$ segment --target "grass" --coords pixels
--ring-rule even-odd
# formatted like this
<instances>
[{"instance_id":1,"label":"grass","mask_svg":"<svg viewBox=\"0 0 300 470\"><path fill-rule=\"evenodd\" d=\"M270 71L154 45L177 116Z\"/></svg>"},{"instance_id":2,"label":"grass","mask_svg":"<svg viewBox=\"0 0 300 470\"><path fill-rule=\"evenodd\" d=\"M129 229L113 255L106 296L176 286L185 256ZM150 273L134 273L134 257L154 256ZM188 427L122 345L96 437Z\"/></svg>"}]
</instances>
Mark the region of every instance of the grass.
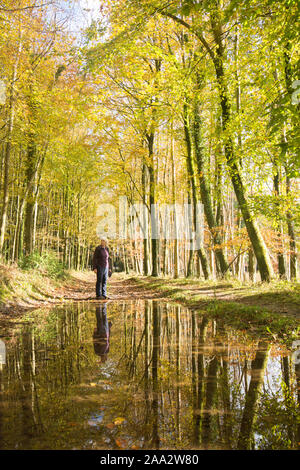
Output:
<instances>
[{"instance_id":1,"label":"grass","mask_svg":"<svg viewBox=\"0 0 300 470\"><path fill-rule=\"evenodd\" d=\"M54 290L61 282L69 279L69 274L65 267L56 256L56 254L50 251L46 251L41 254L35 251L29 255L24 257L19 261L19 265L0 265L0 305L5 308L7 306L17 304L19 305L30 304L51 298Z\"/></svg>"},{"instance_id":2,"label":"grass","mask_svg":"<svg viewBox=\"0 0 300 470\"><path fill-rule=\"evenodd\" d=\"M250 295L265 296L271 300L276 300L284 296L286 301L292 303L299 305L300 301L300 282L291 282L280 280L274 280L270 283L262 282L258 283L246 282L242 282L234 279L217 281L218 280L201 280L193 278L182 279L160 278L156 278L150 276L146 278L132 277L130 278L139 282L146 282L147 287L156 289L157 288L167 291L180 286L198 286L200 290L206 290L217 291L231 288L237 296L244 297Z\"/></svg>"},{"instance_id":3,"label":"grass","mask_svg":"<svg viewBox=\"0 0 300 470\"><path fill-rule=\"evenodd\" d=\"M263 306L255 305L255 301L259 302L262 298L271 306L281 302L286 306L299 307L300 289L299 283L289 283L285 281L273 281L269 284L265 283L254 284L250 283L242 283L234 280L214 281L200 281L196 279L176 279L147 277L149 278L131 277L132 280L142 287L153 291L160 292L169 298L191 308L197 308L200 314L205 314L220 319L227 325L239 330L245 331L252 336L263 337L290 345L300 335L300 316L296 317L288 314L274 312ZM225 291L231 288L234 301L217 299L216 293ZM240 302L245 298L253 300L254 305L245 305ZM188 289L194 286L198 286L197 292ZM206 293L201 295L201 289ZM211 295L206 295L208 290Z\"/></svg>"},{"instance_id":4,"label":"grass","mask_svg":"<svg viewBox=\"0 0 300 470\"><path fill-rule=\"evenodd\" d=\"M34 251L28 255L23 257L19 262L19 267L23 270L37 270L45 274L52 279L65 280L67 277L67 268L64 263L59 260L56 254L51 251L46 251L40 254L38 251Z\"/></svg>"},{"instance_id":5,"label":"grass","mask_svg":"<svg viewBox=\"0 0 300 470\"><path fill-rule=\"evenodd\" d=\"M0 306L4 309L16 305L23 307L28 306L33 306L38 303L49 299L53 297L54 289L61 285L62 277L50 277L46 270L42 270L38 268L22 270L16 266L12 266L0 265ZM63 280L68 279L68 274L64 273Z\"/></svg>"}]
</instances>

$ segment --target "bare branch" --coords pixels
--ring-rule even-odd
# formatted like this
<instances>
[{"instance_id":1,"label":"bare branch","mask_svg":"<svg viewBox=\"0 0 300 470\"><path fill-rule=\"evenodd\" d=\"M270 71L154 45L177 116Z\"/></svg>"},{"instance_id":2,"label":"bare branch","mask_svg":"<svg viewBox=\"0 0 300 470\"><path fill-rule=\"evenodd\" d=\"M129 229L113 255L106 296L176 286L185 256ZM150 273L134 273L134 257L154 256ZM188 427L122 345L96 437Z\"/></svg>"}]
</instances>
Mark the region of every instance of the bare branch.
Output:
<instances>
[{"instance_id":1,"label":"bare branch","mask_svg":"<svg viewBox=\"0 0 300 470\"><path fill-rule=\"evenodd\" d=\"M45 3L38 5L27 6L25 7L16 8L10 9L12 8L6 8L0 5L0 11L8 12L8 13L12 12L16 12L25 10L32 9L41 8L45 6L51 5L54 2L48 2L50 3Z\"/></svg>"}]
</instances>

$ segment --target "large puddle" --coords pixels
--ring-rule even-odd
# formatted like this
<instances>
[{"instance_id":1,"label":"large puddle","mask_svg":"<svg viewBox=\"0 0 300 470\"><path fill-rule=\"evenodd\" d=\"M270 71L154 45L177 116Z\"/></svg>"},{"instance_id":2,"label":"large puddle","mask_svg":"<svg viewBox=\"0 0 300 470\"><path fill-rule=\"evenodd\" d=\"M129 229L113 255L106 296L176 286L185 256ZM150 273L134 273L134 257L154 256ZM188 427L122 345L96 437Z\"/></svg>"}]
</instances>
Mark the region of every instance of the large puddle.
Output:
<instances>
[{"instance_id":1,"label":"large puddle","mask_svg":"<svg viewBox=\"0 0 300 470\"><path fill-rule=\"evenodd\" d=\"M139 301L78 303L64 307L55 308L47 313L41 310L29 315L28 320L5 346L0 367L0 449L298 449L300 444L300 420L299 413L300 391L300 365L275 344L271 345L251 340L243 333L226 328L220 323L180 306L157 301Z\"/></svg>"}]
</instances>

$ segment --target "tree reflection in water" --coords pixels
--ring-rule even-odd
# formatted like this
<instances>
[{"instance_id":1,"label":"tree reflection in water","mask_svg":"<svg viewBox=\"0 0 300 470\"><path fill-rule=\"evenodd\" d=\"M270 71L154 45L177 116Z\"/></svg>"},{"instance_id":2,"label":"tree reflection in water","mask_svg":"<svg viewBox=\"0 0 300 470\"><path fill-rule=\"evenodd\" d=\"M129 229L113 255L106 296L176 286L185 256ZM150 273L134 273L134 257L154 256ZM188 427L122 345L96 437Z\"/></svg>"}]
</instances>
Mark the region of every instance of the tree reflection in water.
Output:
<instances>
[{"instance_id":1,"label":"tree reflection in water","mask_svg":"<svg viewBox=\"0 0 300 470\"><path fill-rule=\"evenodd\" d=\"M118 448L171 449L292 449L298 448L300 439L299 400L299 366L275 344L268 345L227 328L202 312L158 301L135 300L122 302L78 303L46 312L41 310L31 314L29 320L6 345L6 361L0 372L0 445L2 449L112 449ZM110 336L111 321L114 335Z\"/></svg>"},{"instance_id":2,"label":"tree reflection in water","mask_svg":"<svg viewBox=\"0 0 300 470\"><path fill-rule=\"evenodd\" d=\"M107 302L104 302L97 306L96 307L96 318L97 326L94 331L93 338L95 355L96 354L99 356L102 362L106 362L110 344L110 333L112 322L108 321L107 314Z\"/></svg>"}]
</instances>

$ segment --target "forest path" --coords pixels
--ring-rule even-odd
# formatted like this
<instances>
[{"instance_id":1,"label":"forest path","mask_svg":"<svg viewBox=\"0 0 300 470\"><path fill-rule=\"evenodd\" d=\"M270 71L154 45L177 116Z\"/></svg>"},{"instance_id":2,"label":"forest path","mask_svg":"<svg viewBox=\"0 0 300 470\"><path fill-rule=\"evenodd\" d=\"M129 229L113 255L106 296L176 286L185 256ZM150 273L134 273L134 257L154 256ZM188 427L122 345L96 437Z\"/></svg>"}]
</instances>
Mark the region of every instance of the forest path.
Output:
<instances>
[{"instance_id":1,"label":"forest path","mask_svg":"<svg viewBox=\"0 0 300 470\"><path fill-rule=\"evenodd\" d=\"M148 277L132 277L119 273L114 273L108 282L108 295L112 301L142 299L161 299L174 302L178 301L183 304L190 305L194 308L202 309L213 300L224 302L234 302L243 305L262 307L270 312L300 318L300 285L295 286L293 290L283 287L263 285L234 285L229 282L209 283L193 280L179 279L178 280ZM50 309L57 305L67 302L87 300L91 302L99 302L95 297L95 287L96 277L94 272L83 272L71 271L71 277L60 286L50 291L45 288L44 298L22 300L16 298L8 304L0 306L0 337L5 335L19 323L23 323L22 316L27 312L40 308ZM178 294L180 298L175 299Z\"/></svg>"},{"instance_id":2,"label":"forest path","mask_svg":"<svg viewBox=\"0 0 300 470\"><path fill-rule=\"evenodd\" d=\"M22 298L16 295L8 301L0 303L0 339L11 336L15 327L20 324L24 323L24 315L40 308L47 309L51 309L58 305L62 305L66 302L79 301L99 302L95 297L95 290L96 276L94 272L90 271L81 272L77 271L70 271L70 279L63 281L59 287L53 288L45 284L43 291L39 291L39 297L27 296L26 292ZM140 286L131 278L122 274L114 273L108 283L108 296L113 300L148 299L167 297L164 294L147 289Z\"/></svg>"},{"instance_id":3,"label":"forest path","mask_svg":"<svg viewBox=\"0 0 300 470\"><path fill-rule=\"evenodd\" d=\"M149 299L167 297L167 295L154 289L150 289L140 285L132 278L124 275L115 273L109 278L107 286L108 296L113 300ZM95 297L95 291L96 275L92 272L72 272L72 278L69 283L66 283L62 288L57 290L57 294L62 296L66 300L82 300L97 301Z\"/></svg>"},{"instance_id":4,"label":"forest path","mask_svg":"<svg viewBox=\"0 0 300 470\"><path fill-rule=\"evenodd\" d=\"M143 277L136 278L114 273L108 282L108 296L113 300L148 299L153 299L157 298L174 301L170 296L175 293L181 293L186 295L192 300L196 295L200 307L212 300L231 302L236 302L245 305L261 307L271 312L291 315L300 317L300 290L299 286L293 291L283 287L274 287L266 285L234 285L229 282L209 285L200 281L191 280L190 282L184 279L180 280L165 279L161 278ZM95 300L95 285L96 277L93 272L79 273L75 272L68 286L64 286L61 293L65 299L84 300Z\"/></svg>"}]
</instances>

